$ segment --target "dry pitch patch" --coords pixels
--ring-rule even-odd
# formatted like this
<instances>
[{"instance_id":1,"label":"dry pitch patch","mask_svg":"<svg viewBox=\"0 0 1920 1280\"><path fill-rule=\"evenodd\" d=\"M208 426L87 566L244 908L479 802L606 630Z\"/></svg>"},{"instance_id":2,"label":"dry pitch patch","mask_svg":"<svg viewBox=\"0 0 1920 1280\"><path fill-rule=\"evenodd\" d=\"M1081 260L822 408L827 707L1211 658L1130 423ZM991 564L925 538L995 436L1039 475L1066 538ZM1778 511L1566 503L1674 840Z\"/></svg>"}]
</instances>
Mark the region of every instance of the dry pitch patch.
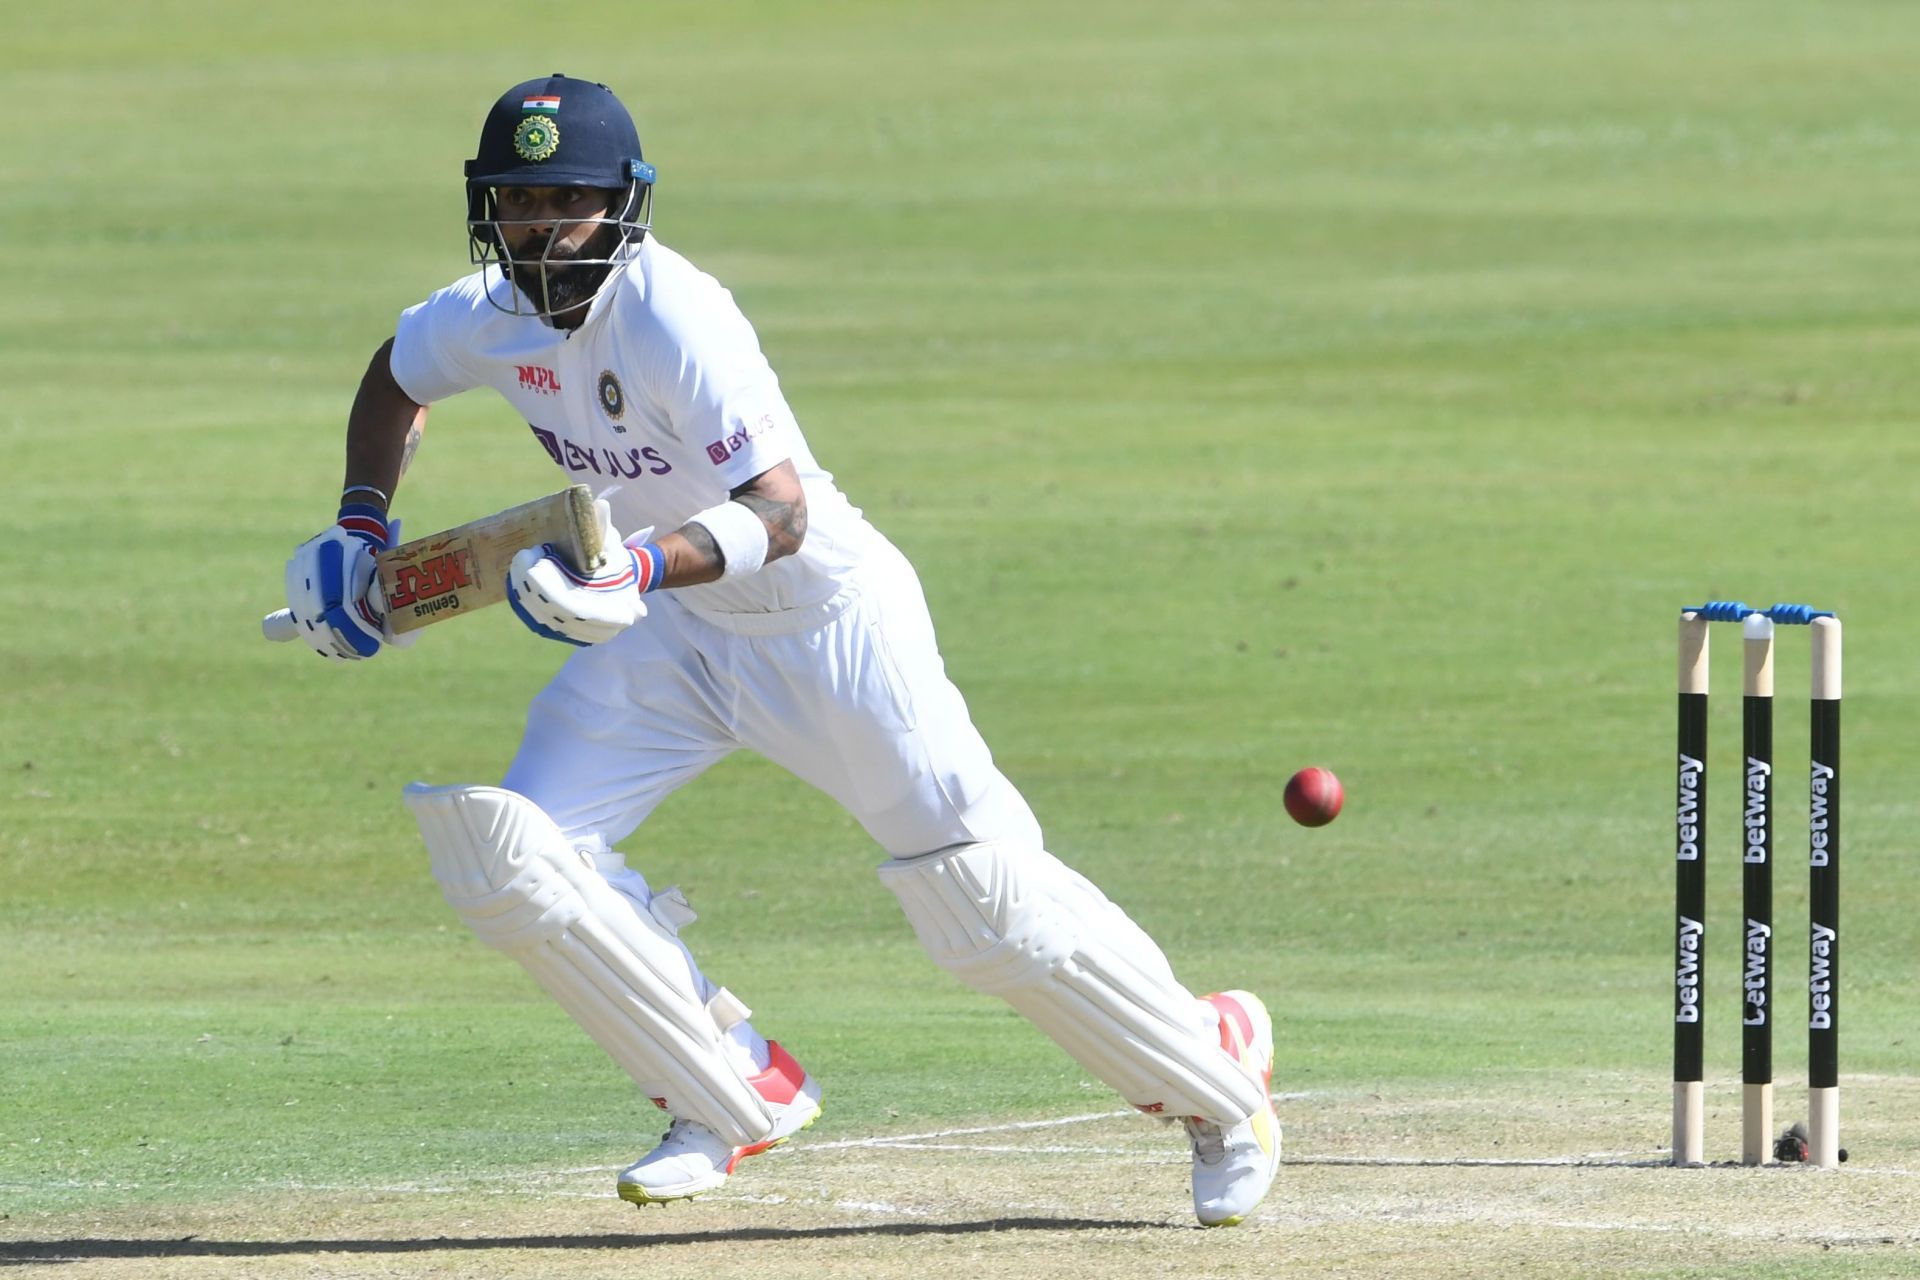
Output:
<instances>
[{"instance_id":1,"label":"dry pitch patch","mask_svg":"<svg viewBox=\"0 0 1920 1280\"><path fill-rule=\"evenodd\" d=\"M767 1274L922 1278L941 1269L972 1276L1576 1276L1597 1275L1916 1276L1920 1267L1920 1080L1848 1080L1847 1143L1855 1158L1837 1174L1797 1168L1676 1170L1663 1166L1666 1092L1595 1077L1572 1093L1416 1098L1344 1092L1285 1099L1289 1160L1270 1200L1240 1229L1200 1231L1188 1216L1184 1144L1178 1132L1128 1114L1104 1112L1043 1122L800 1143L751 1162L725 1193L643 1213L612 1199L609 1168L505 1173L452 1185L278 1188L216 1205L9 1217L0 1223L0 1267L22 1277L400 1276L531 1277L631 1274L717 1278ZM1709 1140L1725 1150L1737 1142L1737 1085L1725 1083L1710 1097Z\"/></svg>"}]
</instances>

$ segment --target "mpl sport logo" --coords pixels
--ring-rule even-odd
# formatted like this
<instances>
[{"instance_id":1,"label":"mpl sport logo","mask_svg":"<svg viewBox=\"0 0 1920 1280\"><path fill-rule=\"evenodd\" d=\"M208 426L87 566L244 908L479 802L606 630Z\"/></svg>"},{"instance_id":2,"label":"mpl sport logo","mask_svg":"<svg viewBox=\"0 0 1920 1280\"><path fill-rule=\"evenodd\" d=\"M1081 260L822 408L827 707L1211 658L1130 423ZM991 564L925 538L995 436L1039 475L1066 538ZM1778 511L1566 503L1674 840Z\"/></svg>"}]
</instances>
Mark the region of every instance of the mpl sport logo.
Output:
<instances>
[{"instance_id":1,"label":"mpl sport logo","mask_svg":"<svg viewBox=\"0 0 1920 1280\"><path fill-rule=\"evenodd\" d=\"M447 543L429 549L423 559L395 567L395 580L389 595L389 608L409 608L417 618L460 608L458 590L475 586L470 549L463 546L446 549Z\"/></svg>"},{"instance_id":2,"label":"mpl sport logo","mask_svg":"<svg viewBox=\"0 0 1920 1280\"><path fill-rule=\"evenodd\" d=\"M546 367L529 365L523 366L515 365L519 388L543 395L559 394L562 390L555 371Z\"/></svg>"}]
</instances>

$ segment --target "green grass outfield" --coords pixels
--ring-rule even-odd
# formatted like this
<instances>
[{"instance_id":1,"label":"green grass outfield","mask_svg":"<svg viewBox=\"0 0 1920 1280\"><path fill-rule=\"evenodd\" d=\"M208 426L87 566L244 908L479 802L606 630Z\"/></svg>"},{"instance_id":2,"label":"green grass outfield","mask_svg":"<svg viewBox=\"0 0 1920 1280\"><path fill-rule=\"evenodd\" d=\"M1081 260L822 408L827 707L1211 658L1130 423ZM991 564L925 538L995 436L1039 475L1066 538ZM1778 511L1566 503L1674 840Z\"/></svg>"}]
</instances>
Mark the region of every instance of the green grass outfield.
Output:
<instances>
[{"instance_id":1,"label":"green grass outfield","mask_svg":"<svg viewBox=\"0 0 1920 1280\"><path fill-rule=\"evenodd\" d=\"M1618 1149L1656 1155L1668 1138L1674 612L1706 596L1814 601L1847 620L1844 1102L1847 1117L1873 1116L1875 1080L1912 1075L1920 994L1915 546L1920 297L1920 16L1903 3L646 4L152 4L121 26L119 6L83 0L11 27L0 57L11 105L0 156L0 440L7 484L0 519L0 1212L113 1214L276 1192L625 1162L656 1132L655 1114L526 977L471 939L439 899L399 786L498 778L528 699L563 657L499 611L352 670L258 640L288 549L328 521L351 390L399 310L465 270L460 165L494 94L554 68L607 81L628 99L659 172L658 234L728 283L756 325L818 455L923 573L953 677L1059 852L1135 913L1194 986L1261 990L1281 1022L1276 1089L1499 1099L1644 1081L1647 1104L1617 1114ZM675 798L625 847L656 884L680 883L702 916L687 940L827 1084L826 1139L1100 1109L1109 1099L1021 1021L928 965L872 869L881 855L831 804L761 762L735 759ZM550 489L554 474L504 403L474 395L439 408L397 509L420 532ZM1801 1115L1805 633L1780 639L1780 1114ZM1735 1072L1734 631L1720 629L1708 1010L1716 1089ZM1286 774L1315 762L1341 773L1349 810L1325 831L1294 828L1278 804ZM1887 1121L1854 1164L1920 1165L1920 1118Z\"/></svg>"}]
</instances>

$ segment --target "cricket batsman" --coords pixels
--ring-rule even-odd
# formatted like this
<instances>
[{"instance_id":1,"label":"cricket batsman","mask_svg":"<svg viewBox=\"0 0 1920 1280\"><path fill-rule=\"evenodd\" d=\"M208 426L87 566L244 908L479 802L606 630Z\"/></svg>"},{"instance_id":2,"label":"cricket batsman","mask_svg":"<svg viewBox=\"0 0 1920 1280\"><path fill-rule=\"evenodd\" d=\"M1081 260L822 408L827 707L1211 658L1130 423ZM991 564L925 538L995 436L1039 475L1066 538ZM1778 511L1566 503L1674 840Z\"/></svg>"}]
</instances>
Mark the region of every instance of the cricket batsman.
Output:
<instances>
[{"instance_id":1,"label":"cricket batsman","mask_svg":"<svg viewBox=\"0 0 1920 1280\"><path fill-rule=\"evenodd\" d=\"M932 961L972 988L1003 999L1140 1111L1181 1121L1191 1142L1194 1211L1204 1225L1236 1224L1265 1197L1281 1161L1281 1130L1268 1095L1274 1045L1269 1012L1245 990L1195 997L1152 939L1094 886L1049 853L1030 807L998 769L945 670L915 570L844 496L813 455L752 328L724 287L650 234L655 179L629 112L606 86L555 74L514 86L490 108L465 175L472 272L407 310L371 359L348 416L344 489L336 523L295 550L286 570L287 603L307 643L329 660L364 661L394 642L372 557L395 541L388 507L434 402L482 386L503 395L559 470L599 492L609 559L585 572L547 545L522 549L507 576L511 606L530 632L569 647L568 657L528 710L523 738L500 786L411 786L405 791L447 902L484 941L517 959L672 1120L659 1144L618 1175L618 1195L643 1206L717 1189L745 1158L783 1142L819 1115L821 1087L783 1046L763 1036L744 1001L704 975L679 933L694 916L677 890L657 891L614 850L670 794L737 749L756 752L836 799L889 855L880 872Z\"/></svg>"}]
</instances>

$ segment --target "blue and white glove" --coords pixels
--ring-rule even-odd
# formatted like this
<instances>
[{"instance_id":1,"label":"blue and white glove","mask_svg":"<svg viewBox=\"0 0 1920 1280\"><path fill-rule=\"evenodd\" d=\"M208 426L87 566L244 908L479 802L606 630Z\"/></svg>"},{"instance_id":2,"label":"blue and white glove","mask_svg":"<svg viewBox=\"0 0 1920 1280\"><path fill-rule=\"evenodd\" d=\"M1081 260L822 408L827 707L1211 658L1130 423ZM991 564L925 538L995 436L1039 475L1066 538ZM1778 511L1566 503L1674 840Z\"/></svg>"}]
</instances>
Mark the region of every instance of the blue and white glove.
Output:
<instances>
[{"instance_id":1,"label":"blue and white glove","mask_svg":"<svg viewBox=\"0 0 1920 1280\"><path fill-rule=\"evenodd\" d=\"M551 544L521 550L513 558L507 578L508 597L516 615L538 636L582 647L600 643L627 629L648 613L642 597L662 584L665 572L664 556L657 544L648 540L654 530L650 527L623 542L612 526L606 502L599 502L606 562L594 572L584 575L573 570Z\"/></svg>"},{"instance_id":2,"label":"blue and white glove","mask_svg":"<svg viewBox=\"0 0 1920 1280\"><path fill-rule=\"evenodd\" d=\"M300 638L323 657L339 662L373 657L385 643L410 644L412 636L397 639L385 629L386 609L373 554L398 542L400 520L388 523L380 509L368 503L343 503L335 525L297 548L287 564L285 580L288 606L299 629Z\"/></svg>"}]
</instances>

